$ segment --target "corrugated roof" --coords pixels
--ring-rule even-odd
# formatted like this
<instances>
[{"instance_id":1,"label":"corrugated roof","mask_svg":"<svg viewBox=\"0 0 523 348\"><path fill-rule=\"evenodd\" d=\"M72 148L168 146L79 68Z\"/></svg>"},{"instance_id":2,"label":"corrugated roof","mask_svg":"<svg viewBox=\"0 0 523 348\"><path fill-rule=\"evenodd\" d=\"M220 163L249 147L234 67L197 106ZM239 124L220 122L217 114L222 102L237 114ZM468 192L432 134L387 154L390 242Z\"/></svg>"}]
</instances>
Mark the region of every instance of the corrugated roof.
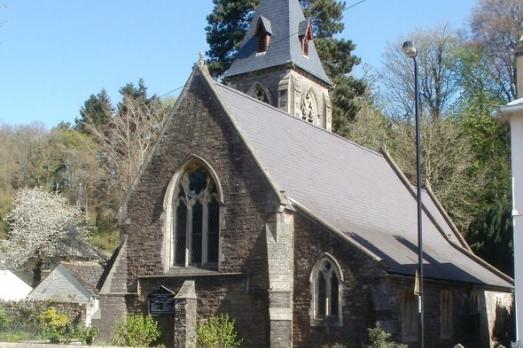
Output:
<instances>
[{"instance_id":1,"label":"corrugated roof","mask_svg":"<svg viewBox=\"0 0 523 348\"><path fill-rule=\"evenodd\" d=\"M288 197L311 213L317 218L348 237L372 255L387 262L389 272L408 275L413 275L417 266L417 230L416 199L383 155L365 148L271 107L235 90L215 82L210 82L222 104L262 166L276 186L285 191ZM425 207L433 216L434 222L425 213L423 217L425 277L505 287L512 287L511 283L495 272L475 260L475 256L460 247L451 245L440 231L451 236L451 229L428 195L424 195Z\"/></svg>"},{"instance_id":2,"label":"corrugated roof","mask_svg":"<svg viewBox=\"0 0 523 348\"><path fill-rule=\"evenodd\" d=\"M291 63L329 84L332 84L324 69L320 60L313 41L309 42L309 52L307 57L303 54L299 37L300 33L306 21L299 0L262 0L251 23L237 56L224 77L228 77L272 67ZM260 18L262 18L264 25L270 24L271 38L267 52L262 54L257 54L258 42L256 33Z\"/></svg>"}]
</instances>

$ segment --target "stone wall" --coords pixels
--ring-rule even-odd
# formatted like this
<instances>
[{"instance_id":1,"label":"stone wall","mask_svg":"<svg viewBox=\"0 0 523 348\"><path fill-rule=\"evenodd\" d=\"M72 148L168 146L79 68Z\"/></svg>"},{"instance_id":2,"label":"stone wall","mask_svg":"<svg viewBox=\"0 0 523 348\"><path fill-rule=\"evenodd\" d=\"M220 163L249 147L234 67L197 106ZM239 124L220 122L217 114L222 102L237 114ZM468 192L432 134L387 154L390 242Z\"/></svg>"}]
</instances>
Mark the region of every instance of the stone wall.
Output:
<instances>
[{"instance_id":1,"label":"stone wall","mask_svg":"<svg viewBox=\"0 0 523 348\"><path fill-rule=\"evenodd\" d=\"M0 306L5 310L10 321L10 325L14 328L26 329L33 329L37 327L38 323L38 316L50 307L56 308L59 313L66 314L74 324L85 325L86 304L52 302L46 301L30 301L8 302L0 301Z\"/></svg>"},{"instance_id":2,"label":"stone wall","mask_svg":"<svg viewBox=\"0 0 523 348\"><path fill-rule=\"evenodd\" d=\"M260 84L270 92L270 101L273 106L279 108L292 115L300 115L302 99L309 90L312 90L321 120L319 126L330 131L332 128L332 113L329 93L325 83L308 73L299 69L293 69L289 66L280 66L271 68L255 71L229 78L228 85L238 90L248 94L257 83Z\"/></svg>"},{"instance_id":3,"label":"stone wall","mask_svg":"<svg viewBox=\"0 0 523 348\"><path fill-rule=\"evenodd\" d=\"M357 348L367 341L367 328L375 326L376 316L372 289L377 287L386 275L383 268L356 248L301 213L297 213L295 217L295 269L294 292L294 347L320 347L324 344L333 343L349 344ZM329 326L313 325L312 320L312 297L310 277L313 267L325 253L331 254L339 264L344 278L342 285L342 313L343 317L342 326Z\"/></svg>"},{"instance_id":4,"label":"stone wall","mask_svg":"<svg viewBox=\"0 0 523 348\"><path fill-rule=\"evenodd\" d=\"M280 207L278 197L229 119L221 110L203 79L197 71L182 99L177 112L170 120L140 178L133 186L121 218L127 238L126 253L127 311L147 312L146 301L148 294L163 285L177 293L184 280L195 280L196 292L198 300L198 322L215 313L226 312L238 323L240 333L252 347L267 347L267 287L268 281L266 255L265 221ZM189 160L195 156L204 159L216 173L223 192L223 219L220 232L220 258L217 270L195 269L196 275L187 274L187 269L171 269L164 271L165 256L168 251L164 241L165 212L163 206L166 190L174 174ZM105 306L109 299L106 295Z\"/></svg>"},{"instance_id":5,"label":"stone wall","mask_svg":"<svg viewBox=\"0 0 523 348\"><path fill-rule=\"evenodd\" d=\"M239 335L244 339L247 346L255 348L267 347L268 333L267 325L268 321L267 302L266 292L251 288L248 274L218 274L212 275L185 277L163 277L141 278L140 283L141 292L133 311L146 313L148 309L148 296L163 286L177 294L185 280L190 279L194 280L197 300L197 324L201 324L208 317L221 313L227 313L235 321ZM171 327L170 332L164 332L164 342L168 345L172 344L174 331L174 318L167 316L160 316L155 318L163 329Z\"/></svg>"},{"instance_id":6,"label":"stone wall","mask_svg":"<svg viewBox=\"0 0 523 348\"><path fill-rule=\"evenodd\" d=\"M500 312L496 310L496 305L500 300L503 308L509 312L512 302L512 294L505 292L489 291L477 285L437 281L426 279L424 283L424 307L425 341L430 343L431 347L451 347L458 343L462 344L466 347L489 348L493 343L492 339L495 334L494 326L496 322L498 330L510 335L511 327L501 322L506 319L500 316ZM391 276L391 286L390 297L394 327L392 332L394 339L401 341L401 296L406 292L413 292L413 279L409 277L397 276ZM441 294L443 290L450 291L452 295L452 316L453 330L451 338L446 339L441 337ZM416 342L407 342L410 348L418 347L420 343Z\"/></svg>"},{"instance_id":7,"label":"stone wall","mask_svg":"<svg viewBox=\"0 0 523 348\"><path fill-rule=\"evenodd\" d=\"M260 83L264 87L268 89L270 93L270 99L272 106L280 108L278 91L280 82L290 73L290 67L279 66L275 67L256 71L241 75L231 77L227 84L236 89L244 93L248 94L250 90L256 83ZM290 112L290 110L286 107L282 107L283 111Z\"/></svg>"}]
</instances>

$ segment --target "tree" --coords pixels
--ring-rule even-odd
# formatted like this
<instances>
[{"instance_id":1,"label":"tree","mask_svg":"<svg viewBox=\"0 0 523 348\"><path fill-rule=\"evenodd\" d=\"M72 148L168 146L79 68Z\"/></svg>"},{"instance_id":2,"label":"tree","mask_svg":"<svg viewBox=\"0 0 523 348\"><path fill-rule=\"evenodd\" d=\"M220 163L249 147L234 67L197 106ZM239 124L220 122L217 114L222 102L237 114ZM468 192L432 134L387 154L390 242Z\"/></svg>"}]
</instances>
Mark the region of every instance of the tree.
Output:
<instances>
[{"instance_id":1,"label":"tree","mask_svg":"<svg viewBox=\"0 0 523 348\"><path fill-rule=\"evenodd\" d=\"M43 260L57 256L55 245L69 234L76 234L80 235L83 218L79 210L70 206L65 197L56 193L49 193L38 188L24 188L17 191L14 202L14 208L3 218L8 226L8 239L3 242L2 246L8 261L15 267L20 266L29 261L35 261L36 265L33 275L34 286L40 282L41 270Z\"/></svg>"},{"instance_id":2,"label":"tree","mask_svg":"<svg viewBox=\"0 0 523 348\"><path fill-rule=\"evenodd\" d=\"M457 88L453 65L454 61L454 49L460 44L457 35L449 31L447 26L418 31L407 36L413 41L417 49L417 60L419 72L419 88L422 115L426 115L433 120L440 118L447 113L455 95ZM412 59L406 57L402 50L402 43L397 41L393 45L389 45L384 55L384 66L382 83L386 90L384 103L391 105L386 112L393 118L405 118L412 121L414 112L414 79Z\"/></svg>"},{"instance_id":3,"label":"tree","mask_svg":"<svg viewBox=\"0 0 523 348\"><path fill-rule=\"evenodd\" d=\"M352 54L355 47L353 43L349 40L335 38L335 35L340 33L345 29L342 21L345 2L333 0L300 0L306 14L312 21L316 47L326 69L327 73L336 86L332 95L334 131L343 135L347 133L348 127L348 122L354 118L358 108L355 99L364 93L365 88L364 82L349 75L353 67L359 63L359 59ZM219 78L229 67L236 55L253 13L253 10L260 0L213 0L214 8L211 14L207 18L209 24L206 28L207 38L210 48L207 52L209 68L212 75Z\"/></svg>"},{"instance_id":4,"label":"tree","mask_svg":"<svg viewBox=\"0 0 523 348\"><path fill-rule=\"evenodd\" d=\"M89 122L98 126L102 126L107 124L111 119L113 113L113 109L110 98L104 88L96 95L92 94L89 98L84 104L80 110L80 118L77 118L75 122L76 123L75 127L82 132L86 133L85 125Z\"/></svg>"},{"instance_id":5,"label":"tree","mask_svg":"<svg viewBox=\"0 0 523 348\"><path fill-rule=\"evenodd\" d=\"M468 228L467 240L476 254L507 274L511 276L514 274L513 249L513 242L512 207L512 203L509 196L504 196L491 204L484 207Z\"/></svg>"},{"instance_id":6,"label":"tree","mask_svg":"<svg viewBox=\"0 0 523 348\"><path fill-rule=\"evenodd\" d=\"M253 10L258 4L260 0L213 0L214 8L212 12L208 15L207 20L209 25L205 28L208 43L210 48L207 52L209 70L213 77L220 76L229 68L237 53L253 14Z\"/></svg>"},{"instance_id":7,"label":"tree","mask_svg":"<svg viewBox=\"0 0 523 348\"><path fill-rule=\"evenodd\" d=\"M515 51L521 34L519 29L523 19L523 2L520 0L480 0L478 4L473 10L471 24L472 39L477 43L483 47L485 53L483 63L489 75L490 79L496 83L500 95L505 103L517 98L515 65L514 60Z\"/></svg>"},{"instance_id":8,"label":"tree","mask_svg":"<svg viewBox=\"0 0 523 348\"><path fill-rule=\"evenodd\" d=\"M504 96L497 81L492 79L490 67L485 64L485 47L473 41L457 50L457 72L461 90L461 94L455 104L455 113L462 134L469 138L472 151L474 155L471 170L471 176L482 176L488 179L474 191L471 199L477 202L477 208L471 214L471 222L467 229L467 239L473 249L478 255L508 274L513 274L513 263L510 189L510 144L508 125L496 116L498 106L502 104Z\"/></svg>"},{"instance_id":9,"label":"tree","mask_svg":"<svg viewBox=\"0 0 523 348\"><path fill-rule=\"evenodd\" d=\"M155 142L170 111L162 105L161 101L156 96L148 97L146 87L141 79L137 87L130 83L119 89L123 99L118 103L117 112L105 126L89 120L85 126L89 133L94 137L101 162L105 169L107 175L114 183L118 189L120 197L127 191L143 163L148 152Z\"/></svg>"}]
</instances>

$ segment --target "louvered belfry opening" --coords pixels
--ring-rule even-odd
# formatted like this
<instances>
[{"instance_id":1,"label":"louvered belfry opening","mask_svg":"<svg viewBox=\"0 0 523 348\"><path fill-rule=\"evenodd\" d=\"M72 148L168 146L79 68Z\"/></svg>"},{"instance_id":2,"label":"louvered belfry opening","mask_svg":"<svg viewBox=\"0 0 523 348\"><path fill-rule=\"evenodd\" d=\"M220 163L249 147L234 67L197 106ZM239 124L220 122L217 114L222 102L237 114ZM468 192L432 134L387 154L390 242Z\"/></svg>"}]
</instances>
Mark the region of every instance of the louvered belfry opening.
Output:
<instances>
[{"instance_id":1,"label":"louvered belfry opening","mask_svg":"<svg viewBox=\"0 0 523 348\"><path fill-rule=\"evenodd\" d=\"M270 22L265 18L263 17L264 16L260 17L256 31L256 35L258 39L258 43L257 50L258 53L262 53L267 52L269 47L271 36Z\"/></svg>"}]
</instances>

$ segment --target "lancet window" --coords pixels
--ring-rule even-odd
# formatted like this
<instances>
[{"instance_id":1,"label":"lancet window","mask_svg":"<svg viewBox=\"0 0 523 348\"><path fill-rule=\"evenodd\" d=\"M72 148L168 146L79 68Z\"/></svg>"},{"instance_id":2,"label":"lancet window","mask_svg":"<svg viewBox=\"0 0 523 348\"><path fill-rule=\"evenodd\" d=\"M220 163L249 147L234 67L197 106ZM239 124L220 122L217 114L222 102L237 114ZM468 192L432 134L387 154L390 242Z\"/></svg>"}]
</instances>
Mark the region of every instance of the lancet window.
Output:
<instances>
[{"instance_id":1,"label":"lancet window","mask_svg":"<svg viewBox=\"0 0 523 348\"><path fill-rule=\"evenodd\" d=\"M323 257L315 266L312 273L313 311L313 319L316 324L341 324L342 315L341 310L342 306L341 297L341 292L342 283L341 272L337 263L329 257Z\"/></svg>"},{"instance_id":2,"label":"lancet window","mask_svg":"<svg viewBox=\"0 0 523 348\"><path fill-rule=\"evenodd\" d=\"M172 220L174 239L173 261L174 266L183 267L217 264L219 251L220 206L217 187L209 172L202 166L198 164L187 166L180 177L172 206Z\"/></svg>"}]
</instances>

